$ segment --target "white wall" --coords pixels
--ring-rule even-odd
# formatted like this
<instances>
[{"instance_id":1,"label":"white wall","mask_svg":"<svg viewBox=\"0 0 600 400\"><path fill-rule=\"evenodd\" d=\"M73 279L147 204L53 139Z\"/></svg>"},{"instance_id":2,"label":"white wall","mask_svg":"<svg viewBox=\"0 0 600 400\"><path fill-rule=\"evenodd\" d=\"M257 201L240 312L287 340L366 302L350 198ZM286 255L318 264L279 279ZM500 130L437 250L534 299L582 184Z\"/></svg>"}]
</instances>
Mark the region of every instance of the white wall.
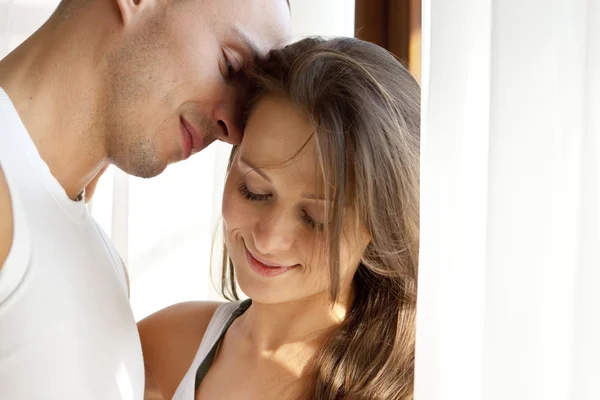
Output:
<instances>
[{"instance_id":1,"label":"white wall","mask_svg":"<svg viewBox=\"0 0 600 400\"><path fill-rule=\"evenodd\" d=\"M5 55L24 40L42 24L50 15L56 7L59 2L58 0L0 0L0 58L4 57Z\"/></svg>"},{"instance_id":2,"label":"white wall","mask_svg":"<svg viewBox=\"0 0 600 400\"><path fill-rule=\"evenodd\" d=\"M291 0L292 20L292 34L294 39L298 39L304 36L316 35L331 36L354 36L355 6L355 0Z\"/></svg>"}]
</instances>

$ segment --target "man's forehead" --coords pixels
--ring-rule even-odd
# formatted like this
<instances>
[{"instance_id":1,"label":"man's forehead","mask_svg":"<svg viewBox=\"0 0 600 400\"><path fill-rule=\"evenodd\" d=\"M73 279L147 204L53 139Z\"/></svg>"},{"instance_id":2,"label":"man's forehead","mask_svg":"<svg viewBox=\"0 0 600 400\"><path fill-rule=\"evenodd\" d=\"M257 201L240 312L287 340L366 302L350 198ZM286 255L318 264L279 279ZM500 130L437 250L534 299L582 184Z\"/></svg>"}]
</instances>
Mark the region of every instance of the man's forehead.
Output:
<instances>
[{"instance_id":1,"label":"man's forehead","mask_svg":"<svg viewBox=\"0 0 600 400\"><path fill-rule=\"evenodd\" d=\"M239 6L235 13L237 18L231 18L231 24L230 33L235 40L250 48L255 56L263 55L273 48L284 45L290 36L291 24L291 19L287 0L245 0L236 2Z\"/></svg>"},{"instance_id":2,"label":"man's forehead","mask_svg":"<svg viewBox=\"0 0 600 400\"><path fill-rule=\"evenodd\" d=\"M230 34L234 41L249 49L252 57L256 58L265 54L264 44L259 40L254 39L238 26L232 26L230 30Z\"/></svg>"}]
</instances>

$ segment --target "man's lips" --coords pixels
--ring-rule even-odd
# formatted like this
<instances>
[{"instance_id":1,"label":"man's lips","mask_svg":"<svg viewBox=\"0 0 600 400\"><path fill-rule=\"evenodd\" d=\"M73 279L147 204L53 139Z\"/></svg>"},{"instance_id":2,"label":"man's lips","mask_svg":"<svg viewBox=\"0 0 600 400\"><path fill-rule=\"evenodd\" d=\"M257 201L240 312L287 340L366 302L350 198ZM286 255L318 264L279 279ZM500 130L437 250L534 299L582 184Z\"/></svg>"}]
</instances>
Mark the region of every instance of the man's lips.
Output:
<instances>
[{"instance_id":1,"label":"man's lips","mask_svg":"<svg viewBox=\"0 0 600 400\"><path fill-rule=\"evenodd\" d=\"M184 156L187 155L186 158L193 154L202 150L212 143L215 139L211 135L203 136L196 127L182 116L180 118L182 128L188 136L190 140L189 151L184 151Z\"/></svg>"}]
</instances>

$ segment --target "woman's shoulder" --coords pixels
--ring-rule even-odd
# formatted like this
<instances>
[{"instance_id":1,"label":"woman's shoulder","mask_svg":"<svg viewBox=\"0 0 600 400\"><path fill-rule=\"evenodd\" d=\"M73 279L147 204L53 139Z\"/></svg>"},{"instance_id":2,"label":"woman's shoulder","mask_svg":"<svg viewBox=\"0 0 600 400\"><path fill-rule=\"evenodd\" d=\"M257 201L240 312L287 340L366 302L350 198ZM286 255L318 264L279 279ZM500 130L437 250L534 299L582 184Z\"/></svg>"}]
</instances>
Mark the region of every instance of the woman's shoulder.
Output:
<instances>
[{"instance_id":1,"label":"woman's shoulder","mask_svg":"<svg viewBox=\"0 0 600 400\"><path fill-rule=\"evenodd\" d=\"M215 312L221 305L227 303L194 301L176 304L159 311L138 322L138 327L142 345L146 370L146 382L147 390L159 390L165 398L171 398L192 362L208 326Z\"/></svg>"}]
</instances>

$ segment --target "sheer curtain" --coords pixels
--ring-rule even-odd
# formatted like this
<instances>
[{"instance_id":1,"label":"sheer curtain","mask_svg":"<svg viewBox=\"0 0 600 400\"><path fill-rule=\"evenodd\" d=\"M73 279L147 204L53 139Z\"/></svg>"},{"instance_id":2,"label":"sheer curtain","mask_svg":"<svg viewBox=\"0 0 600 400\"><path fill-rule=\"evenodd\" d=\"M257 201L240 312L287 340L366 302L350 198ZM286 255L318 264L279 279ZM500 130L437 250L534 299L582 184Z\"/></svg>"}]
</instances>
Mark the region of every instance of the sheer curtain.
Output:
<instances>
[{"instance_id":1,"label":"sheer curtain","mask_svg":"<svg viewBox=\"0 0 600 400\"><path fill-rule=\"evenodd\" d=\"M130 177L114 167L109 168L99 182L90 207L94 216L111 237L128 267L131 283L131 302L136 318L140 319L156 310L181 301L219 298L209 276L210 254L214 235L219 221L222 189L230 146L222 143L217 143L185 162L170 166L161 176L147 180ZM291 0L293 39L298 39L306 35L337 35L354 36L354 0ZM0 58L5 55L37 29L55 9L60 0L0 0Z\"/></svg>"},{"instance_id":2,"label":"sheer curtain","mask_svg":"<svg viewBox=\"0 0 600 400\"><path fill-rule=\"evenodd\" d=\"M600 2L596 0L457 0L451 1L425 0L423 4L423 93L421 247L417 342L416 400L460 399L465 400L600 400L600 188Z\"/></svg>"}]
</instances>

